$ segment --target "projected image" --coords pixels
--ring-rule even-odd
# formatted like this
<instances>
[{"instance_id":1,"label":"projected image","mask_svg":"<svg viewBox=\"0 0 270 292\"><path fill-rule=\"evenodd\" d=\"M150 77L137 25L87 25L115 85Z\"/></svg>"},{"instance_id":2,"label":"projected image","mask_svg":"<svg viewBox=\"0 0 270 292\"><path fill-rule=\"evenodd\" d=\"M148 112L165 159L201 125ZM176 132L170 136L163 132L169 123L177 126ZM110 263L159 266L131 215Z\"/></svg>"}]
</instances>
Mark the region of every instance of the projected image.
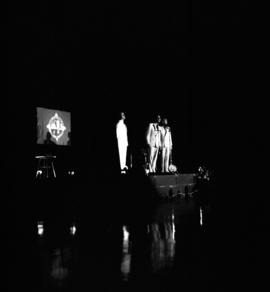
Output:
<instances>
[{"instance_id":1,"label":"projected image","mask_svg":"<svg viewBox=\"0 0 270 292\"><path fill-rule=\"evenodd\" d=\"M38 107L37 110L37 144L52 145L58 145L71 146L71 116L70 112L63 111Z\"/></svg>"}]
</instances>

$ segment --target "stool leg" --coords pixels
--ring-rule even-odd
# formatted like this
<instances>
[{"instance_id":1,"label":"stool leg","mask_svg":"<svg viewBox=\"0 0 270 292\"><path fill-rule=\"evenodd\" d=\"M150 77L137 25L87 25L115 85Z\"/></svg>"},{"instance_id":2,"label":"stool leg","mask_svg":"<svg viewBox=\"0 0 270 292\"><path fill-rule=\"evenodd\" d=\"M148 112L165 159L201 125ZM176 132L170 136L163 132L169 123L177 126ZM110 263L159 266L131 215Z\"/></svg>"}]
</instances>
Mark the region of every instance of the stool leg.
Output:
<instances>
[{"instance_id":1,"label":"stool leg","mask_svg":"<svg viewBox=\"0 0 270 292\"><path fill-rule=\"evenodd\" d=\"M54 167L53 160L51 163L54 176L56 179L56 173Z\"/></svg>"},{"instance_id":2,"label":"stool leg","mask_svg":"<svg viewBox=\"0 0 270 292\"><path fill-rule=\"evenodd\" d=\"M46 177L49 178L49 164L48 159L47 157L45 161L46 165Z\"/></svg>"},{"instance_id":3,"label":"stool leg","mask_svg":"<svg viewBox=\"0 0 270 292\"><path fill-rule=\"evenodd\" d=\"M39 173L40 167L40 157L38 160L36 174L36 179Z\"/></svg>"}]
</instances>

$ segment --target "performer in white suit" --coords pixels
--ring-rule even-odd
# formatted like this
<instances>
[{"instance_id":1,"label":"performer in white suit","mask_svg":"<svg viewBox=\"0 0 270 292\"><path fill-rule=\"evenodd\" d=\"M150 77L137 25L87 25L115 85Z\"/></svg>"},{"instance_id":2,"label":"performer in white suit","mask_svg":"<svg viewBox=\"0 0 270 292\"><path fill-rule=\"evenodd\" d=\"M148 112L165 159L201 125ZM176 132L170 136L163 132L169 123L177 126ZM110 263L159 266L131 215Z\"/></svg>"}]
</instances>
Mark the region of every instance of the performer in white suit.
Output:
<instances>
[{"instance_id":1,"label":"performer in white suit","mask_svg":"<svg viewBox=\"0 0 270 292\"><path fill-rule=\"evenodd\" d=\"M160 132L161 128L160 126L161 118L159 114L157 117L157 122L155 123L151 123L149 124L146 136L146 140L149 147L149 171L152 172L156 172L156 166L158 155L160 148L161 144L160 137Z\"/></svg>"},{"instance_id":2,"label":"performer in white suit","mask_svg":"<svg viewBox=\"0 0 270 292\"><path fill-rule=\"evenodd\" d=\"M121 173L126 173L127 166L126 163L127 152L128 142L127 126L126 125L124 122L125 118L125 115L122 111L120 114L120 119L117 124L116 127L116 133L118 145L119 158L120 162Z\"/></svg>"},{"instance_id":3,"label":"performer in white suit","mask_svg":"<svg viewBox=\"0 0 270 292\"><path fill-rule=\"evenodd\" d=\"M164 118L162 121L161 134L161 139L162 157L162 172L169 172L169 164L172 148L172 141L171 130L168 124L167 118Z\"/></svg>"}]
</instances>

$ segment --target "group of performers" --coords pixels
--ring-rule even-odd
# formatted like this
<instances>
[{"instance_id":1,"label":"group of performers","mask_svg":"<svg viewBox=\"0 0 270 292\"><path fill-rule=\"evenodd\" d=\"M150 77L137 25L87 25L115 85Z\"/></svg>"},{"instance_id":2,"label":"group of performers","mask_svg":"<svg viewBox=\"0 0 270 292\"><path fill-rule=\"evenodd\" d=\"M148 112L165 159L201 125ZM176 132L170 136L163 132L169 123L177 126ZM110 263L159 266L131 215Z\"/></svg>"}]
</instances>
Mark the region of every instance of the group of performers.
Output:
<instances>
[{"instance_id":1,"label":"group of performers","mask_svg":"<svg viewBox=\"0 0 270 292\"><path fill-rule=\"evenodd\" d=\"M161 171L164 173L169 173L170 171L169 167L172 151L172 139L171 130L168 125L168 121L166 117L162 118L158 114L156 122L150 123L148 126L146 134L146 142L148 146L148 172L153 173L157 173L157 165L158 155L161 154ZM122 111L120 114L120 119L116 125L116 134L118 146L119 157L121 173L126 173L128 169L126 161L127 159L128 135L127 127L125 123L125 115Z\"/></svg>"}]
</instances>

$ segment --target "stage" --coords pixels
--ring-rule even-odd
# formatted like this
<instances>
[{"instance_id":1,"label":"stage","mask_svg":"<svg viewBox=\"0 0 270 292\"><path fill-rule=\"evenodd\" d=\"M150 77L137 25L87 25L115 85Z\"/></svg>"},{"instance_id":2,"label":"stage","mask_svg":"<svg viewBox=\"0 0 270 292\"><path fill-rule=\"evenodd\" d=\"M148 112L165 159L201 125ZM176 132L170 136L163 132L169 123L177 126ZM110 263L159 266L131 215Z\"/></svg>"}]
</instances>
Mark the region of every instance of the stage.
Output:
<instances>
[{"instance_id":1,"label":"stage","mask_svg":"<svg viewBox=\"0 0 270 292\"><path fill-rule=\"evenodd\" d=\"M158 196L162 198L170 198L178 196L192 195L193 194L195 190L196 180L196 175L192 173L190 174L167 174L153 175L149 175L147 176L151 184L155 190Z\"/></svg>"},{"instance_id":2,"label":"stage","mask_svg":"<svg viewBox=\"0 0 270 292\"><path fill-rule=\"evenodd\" d=\"M128 192L136 194L135 198L142 197L138 194L148 194L147 196L143 196L144 200L148 198L155 199L159 199L161 198L168 199L176 197L185 197L186 195L191 196L193 195L196 189L196 173L174 174L155 174L141 175L129 173L125 175L121 175L118 182L118 190L122 190L124 193L124 198Z\"/></svg>"}]
</instances>

